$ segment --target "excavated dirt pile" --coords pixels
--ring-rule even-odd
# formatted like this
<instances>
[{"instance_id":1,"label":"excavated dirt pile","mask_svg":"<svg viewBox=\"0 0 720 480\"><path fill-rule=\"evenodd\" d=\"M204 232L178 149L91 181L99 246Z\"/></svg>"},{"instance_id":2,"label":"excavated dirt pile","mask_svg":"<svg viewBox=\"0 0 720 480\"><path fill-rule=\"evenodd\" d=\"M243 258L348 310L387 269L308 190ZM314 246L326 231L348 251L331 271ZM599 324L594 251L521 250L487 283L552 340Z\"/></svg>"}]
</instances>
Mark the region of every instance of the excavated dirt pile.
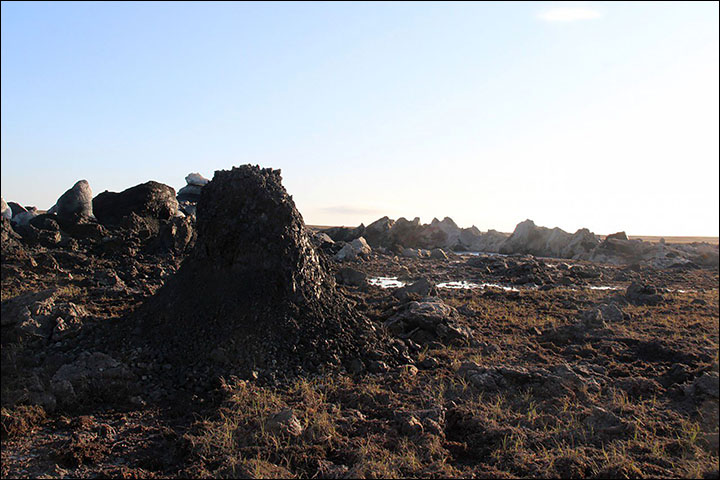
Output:
<instances>
[{"instance_id":1,"label":"excavated dirt pile","mask_svg":"<svg viewBox=\"0 0 720 480\"><path fill-rule=\"evenodd\" d=\"M217 171L212 181L204 187L197 209L197 243L177 273L138 312L142 335L162 360L178 367L186 365L213 365L214 373L220 365L224 373L243 375L253 374L286 377L301 373L319 371L328 366L356 370L366 368L365 362L387 360L382 352L386 340L365 317L354 311L343 296L336 291L334 282L308 238L302 217L281 183L280 171L246 165L227 171Z\"/></svg>"}]
</instances>

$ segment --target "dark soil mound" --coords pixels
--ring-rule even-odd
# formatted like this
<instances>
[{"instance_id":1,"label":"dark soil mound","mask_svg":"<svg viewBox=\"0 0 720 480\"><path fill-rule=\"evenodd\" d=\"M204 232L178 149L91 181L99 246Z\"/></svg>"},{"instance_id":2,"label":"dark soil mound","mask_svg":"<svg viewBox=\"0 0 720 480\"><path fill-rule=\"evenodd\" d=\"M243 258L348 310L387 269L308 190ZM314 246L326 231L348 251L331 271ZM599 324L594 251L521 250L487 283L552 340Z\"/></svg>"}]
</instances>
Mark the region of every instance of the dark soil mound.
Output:
<instances>
[{"instance_id":1,"label":"dark soil mound","mask_svg":"<svg viewBox=\"0 0 720 480\"><path fill-rule=\"evenodd\" d=\"M141 217L147 217L162 220L172 219L177 213L178 205L173 188L154 181L150 181L127 189L119 193L106 191L96 196L92 201L92 207L95 215L99 222L105 225L119 224L123 218L127 217L134 213Z\"/></svg>"},{"instance_id":2,"label":"dark soil mound","mask_svg":"<svg viewBox=\"0 0 720 480\"><path fill-rule=\"evenodd\" d=\"M281 183L280 171L243 165L228 171L217 171L212 181L204 188L197 212L197 243L177 273L138 311L141 333L159 356L176 366L219 364L226 373L247 374L254 370L286 376L342 364L357 369L359 359L374 359L385 357L377 351L382 340L368 319L350 309L345 298L335 290L334 282L308 238L303 220Z\"/></svg>"}]
</instances>

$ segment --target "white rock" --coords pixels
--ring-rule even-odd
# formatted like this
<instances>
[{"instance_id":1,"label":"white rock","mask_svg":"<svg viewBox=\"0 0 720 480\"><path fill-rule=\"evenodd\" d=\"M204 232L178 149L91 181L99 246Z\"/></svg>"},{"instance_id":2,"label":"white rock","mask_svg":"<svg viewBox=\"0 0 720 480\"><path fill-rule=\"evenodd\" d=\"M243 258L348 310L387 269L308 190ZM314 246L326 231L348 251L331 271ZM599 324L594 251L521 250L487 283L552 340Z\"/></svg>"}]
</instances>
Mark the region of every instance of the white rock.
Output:
<instances>
[{"instance_id":1,"label":"white rock","mask_svg":"<svg viewBox=\"0 0 720 480\"><path fill-rule=\"evenodd\" d=\"M345 244L339 252L335 256L336 259L341 261L348 260L353 260L360 256L365 256L371 253L372 250L363 237L359 237L351 242Z\"/></svg>"},{"instance_id":2,"label":"white rock","mask_svg":"<svg viewBox=\"0 0 720 480\"><path fill-rule=\"evenodd\" d=\"M2 217L8 219L9 221L12 217L12 211L5 201L5 200L0 197L0 213Z\"/></svg>"},{"instance_id":3,"label":"white rock","mask_svg":"<svg viewBox=\"0 0 720 480\"><path fill-rule=\"evenodd\" d=\"M192 185L203 186L210 182L210 180L204 177L198 173L189 173L185 178L187 184Z\"/></svg>"}]
</instances>

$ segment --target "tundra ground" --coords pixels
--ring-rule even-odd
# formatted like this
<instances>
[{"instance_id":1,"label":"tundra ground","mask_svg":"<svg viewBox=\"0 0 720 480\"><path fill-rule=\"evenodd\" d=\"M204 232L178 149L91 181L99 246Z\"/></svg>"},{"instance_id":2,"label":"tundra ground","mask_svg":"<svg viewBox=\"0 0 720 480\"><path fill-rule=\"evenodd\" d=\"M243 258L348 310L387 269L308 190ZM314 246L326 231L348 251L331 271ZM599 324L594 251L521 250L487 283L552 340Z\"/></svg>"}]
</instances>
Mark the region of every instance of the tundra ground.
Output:
<instances>
[{"instance_id":1,"label":"tundra ground","mask_svg":"<svg viewBox=\"0 0 720 480\"><path fill-rule=\"evenodd\" d=\"M470 289L438 288L430 293L455 310L457 321L471 335L451 343L399 334L406 339L408 364L358 372L338 371L272 383L259 378L222 378L209 391L179 391L176 403L171 394L153 399L153 385L164 376L163 365L146 365L129 358L117 358L132 370L137 395L95 398L91 393L81 404L47 411L32 400L32 387L25 382L28 371L52 372L79 352L107 351L111 343L123 342L124 321L178 266L172 258L138 257L129 269L110 259L89 261L47 250L31 253L35 267L27 268L2 260L2 301L52 287L62 300L83 307L88 313L78 335L54 343L3 344L2 478L121 477L312 477L316 478L483 477L663 477L718 478L718 269L674 269L630 268L526 257L489 257L469 263L470 256L450 256L449 260L407 259L378 254L349 266L369 276L397 277L410 282L423 277L433 283L463 281L501 285ZM338 287L380 328L414 300L423 302L422 295L398 299L392 290L364 284ZM654 305L630 300L624 293L632 281L655 286L662 300ZM111 288L100 272L114 272L124 287ZM16 393L25 387L25 398Z\"/></svg>"}]
</instances>

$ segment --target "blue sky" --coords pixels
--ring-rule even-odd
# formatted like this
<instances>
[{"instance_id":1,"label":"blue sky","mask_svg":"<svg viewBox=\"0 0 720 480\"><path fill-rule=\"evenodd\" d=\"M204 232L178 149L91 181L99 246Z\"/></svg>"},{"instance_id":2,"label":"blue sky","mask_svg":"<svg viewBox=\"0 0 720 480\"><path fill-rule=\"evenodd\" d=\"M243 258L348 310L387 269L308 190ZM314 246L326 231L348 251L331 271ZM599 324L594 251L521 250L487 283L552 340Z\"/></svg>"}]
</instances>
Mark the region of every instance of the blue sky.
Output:
<instances>
[{"instance_id":1,"label":"blue sky","mask_svg":"<svg viewBox=\"0 0 720 480\"><path fill-rule=\"evenodd\" d=\"M289 3L2 3L2 194L5 199L47 208L78 179L86 178L95 192L120 190L153 179L181 189L186 174L195 170L210 178L215 170L248 163L283 169L284 182L308 224L355 224L381 217L452 217L461 225L510 231L524 218L573 231L583 226L602 234L619 230L648 235L718 235L718 3Z\"/></svg>"}]
</instances>

